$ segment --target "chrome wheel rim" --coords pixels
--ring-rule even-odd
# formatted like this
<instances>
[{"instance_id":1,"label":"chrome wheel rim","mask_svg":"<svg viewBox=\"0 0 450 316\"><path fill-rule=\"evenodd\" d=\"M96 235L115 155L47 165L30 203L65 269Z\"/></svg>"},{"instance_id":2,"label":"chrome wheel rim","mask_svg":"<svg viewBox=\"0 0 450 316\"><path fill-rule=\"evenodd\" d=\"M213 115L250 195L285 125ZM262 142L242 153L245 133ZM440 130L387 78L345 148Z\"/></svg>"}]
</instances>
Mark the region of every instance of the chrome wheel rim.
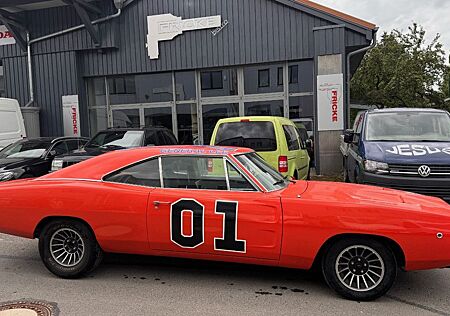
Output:
<instances>
[{"instance_id":1,"label":"chrome wheel rim","mask_svg":"<svg viewBox=\"0 0 450 316\"><path fill-rule=\"evenodd\" d=\"M372 248L361 245L357 245L346 248L342 251L337 258L335 266L336 273L339 280L344 286L353 291L362 292L366 292L374 289L383 281L385 273L385 267L384 262L379 253Z\"/></svg>"},{"instance_id":2,"label":"chrome wheel rim","mask_svg":"<svg viewBox=\"0 0 450 316\"><path fill-rule=\"evenodd\" d=\"M80 263L84 256L85 246L82 238L79 233L69 228L64 228L55 232L52 236L50 242L50 252L54 260L60 265L64 267L73 267Z\"/></svg>"}]
</instances>

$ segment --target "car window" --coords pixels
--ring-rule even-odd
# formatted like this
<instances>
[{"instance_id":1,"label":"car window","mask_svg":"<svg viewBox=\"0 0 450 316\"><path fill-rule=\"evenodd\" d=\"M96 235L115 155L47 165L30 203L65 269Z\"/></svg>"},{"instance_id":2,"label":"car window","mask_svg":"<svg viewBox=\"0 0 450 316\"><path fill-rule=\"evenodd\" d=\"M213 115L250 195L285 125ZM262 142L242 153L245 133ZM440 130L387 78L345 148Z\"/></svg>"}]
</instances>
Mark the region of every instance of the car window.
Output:
<instances>
[{"instance_id":1,"label":"car window","mask_svg":"<svg viewBox=\"0 0 450 316\"><path fill-rule=\"evenodd\" d=\"M155 131L147 131L146 135L145 144L147 146L152 146L152 145L156 146L160 143L159 142L157 138L157 135Z\"/></svg>"},{"instance_id":2,"label":"car window","mask_svg":"<svg viewBox=\"0 0 450 316\"><path fill-rule=\"evenodd\" d=\"M288 148L289 151L293 151L301 149L300 148L298 135L294 127L289 125L283 125L283 128L287 144Z\"/></svg>"},{"instance_id":3,"label":"car window","mask_svg":"<svg viewBox=\"0 0 450 316\"><path fill-rule=\"evenodd\" d=\"M233 166L232 166L230 162L227 162L227 169L230 187L231 192L232 191L256 191L252 184Z\"/></svg>"},{"instance_id":4,"label":"car window","mask_svg":"<svg viewBox=\"0 0 450 316\"><path fill-rule=\"evenodd\" d=\"M56 152L55 156L63 155L68 153L68 150L66 142L57 142L51 150Z\"/></svg>"},{"instance_id":5,"label":"car window","mask_svg":"<svg viewBox=\"0 0 450 316\"><path fill-rule=\"evenodd\" d=\"M80 149L85 146L88 142L90 140L86 139L80 139L78 140L79 144L79 147Z\"/></svg>"},{"instance_id":6,"label":"car window","mask_svg":"<svg viewBox=\"0 0 450 316\"><path fill-rule=\"evenodd\" d=\"M243 147L250 148L258 152L268 152L277 150L277 144L274 126L272 122L252 121L244 121L240 122L236 122L224 123L219 126L215 141L215 145L224 146Z\"/></svg>"},{"instance_id":7,"label":"car window","mask_svg":"<svg viewBox=\"0 0 450 316\"><path fill-rule=\"evenodd\" d=\"M165 132L160 130L160 131L157 132L159 143L159 145L169 145L171 144L170 140L166 137L166 133Z\"/></svg>"},{"instance_id":8,"label":"car window","mask_svg":"<svg viewBox=\"0 0 450 316\"><path fill-rule=\"evenodd\" d=\"M79 149L80 148L79 145L79 141L77 140L68 140L70 141L66 141L68 148L69 152L71 152Z\"/></svg>"},{"instance_id":9,"label":"car window","mask_svg":"<svg viewBox=\"0 0 450 316\"><path fill-rule=\"evenodd\" d=\"M121 170L105 177L104 180L110 182L122 183L127 184L137 185L149 187L161 187L161 185L158 158L150 160L135 165Z\"/></svg>"},{"instance_id":10,"label":"car window","mask_svg":"<svg viewBox=\"0 0 450 316\"><path fill-rule=\"evenodd\" d=\"M162 164L163 184L164 188L194 189L215 190L228 190L223 161L223 158L201 157L188 157L179 156L175 157L162 157Z\"/></svg>"},{"instance_id":11,"label":"car window","mask_svg":"<svg viewBox=\"0 0 450 316\"><path fill-rule=\"evenodd\" d=\"M167 131L165 132L164 132L167 143L167 145L174 145L178 144L178 142L174 135L168 131Z\"/></svg>"}]
</instances>

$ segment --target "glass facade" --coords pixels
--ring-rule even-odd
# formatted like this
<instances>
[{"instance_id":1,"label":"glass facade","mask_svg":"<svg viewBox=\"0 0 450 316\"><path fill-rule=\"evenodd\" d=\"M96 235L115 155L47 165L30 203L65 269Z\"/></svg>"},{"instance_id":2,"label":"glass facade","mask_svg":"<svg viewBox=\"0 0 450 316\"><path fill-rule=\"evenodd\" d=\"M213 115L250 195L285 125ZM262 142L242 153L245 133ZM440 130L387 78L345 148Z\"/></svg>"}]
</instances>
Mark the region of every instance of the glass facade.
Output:
<instances>
[{"instance_id":1,"label":"glass facade","mask_svg":"<svg viewBox=\"0 0 450 316\"><path fill-rule=\"evenodd\" d=\"M89 119L91 136L100 130L110 127L130 127L163 126L173 131L180 144L209 144L215 125L219 119L238 116L285 116L294 120L305 119L314 119L314 63L312 59L295 62L267 64L228 68L161 73L114 76L87 79L87 89L89 108Z\"/></svg>"}]
</instances>

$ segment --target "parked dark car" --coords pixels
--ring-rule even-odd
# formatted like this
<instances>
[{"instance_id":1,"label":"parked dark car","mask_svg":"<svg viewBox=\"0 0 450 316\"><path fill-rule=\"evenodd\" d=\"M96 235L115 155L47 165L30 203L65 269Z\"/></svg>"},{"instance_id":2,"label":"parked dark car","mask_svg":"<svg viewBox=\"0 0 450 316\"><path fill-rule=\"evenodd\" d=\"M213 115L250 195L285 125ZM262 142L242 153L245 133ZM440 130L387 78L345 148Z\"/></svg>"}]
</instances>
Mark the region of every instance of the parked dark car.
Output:
<instances>
[{"instance_id":1,"label":"parked dark car","mask_svg":"<svg viewBox=\"0 0 450 316\"><path fill-rule=\"evenodd\" d=\"M176 145L178 144L177 140L172 131L164 127L150 127L146 128L113 128L99 132L81 149L70 154L62 155L53 160L52 171L56 171L100 155L111 151L127 149L136 147L153 146Z\"/></svg>"},{"instance_id":2,"label":"parked dark car","mask_svg":"<svg viewBox=\"0 0 450 316\"><path fill-rule=\"evenodd\" d=\"M0 181L5 181L43 176L51 170L52 162L56 156L64 154L80 149L88 142L88 138L62 137L58 138L48 138L26 139L18 141L6 147L0 151Z\"/></svg>"},{"instance_id":3,"label":"parked dark car","mask_svg":"<svg viewBox=\"0 0 450 316\"><path fill-rule=\"evenodd\" d=\"M356 183L374 185L403 190L441 198L450 203L450 114L444 110L422 109L385 109L361 112L356 119L354 129L345 131L344 141L347 145L347 155L345 155L346 150L342 149L345 156L345 180Z\"/></svg>"}]
</instances>

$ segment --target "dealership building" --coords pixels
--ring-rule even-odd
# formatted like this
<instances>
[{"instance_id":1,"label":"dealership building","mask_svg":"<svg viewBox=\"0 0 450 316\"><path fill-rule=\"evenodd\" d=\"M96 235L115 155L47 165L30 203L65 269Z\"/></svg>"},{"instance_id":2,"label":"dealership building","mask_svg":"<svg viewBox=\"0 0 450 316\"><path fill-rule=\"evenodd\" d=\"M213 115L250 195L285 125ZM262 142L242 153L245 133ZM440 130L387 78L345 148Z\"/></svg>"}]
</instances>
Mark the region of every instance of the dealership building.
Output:
<instances>
[{"instance_id":1,"label":"dealership building","mask_svg":"<svg viewBox=\"0 0 450 316\"><path fill-rule=\"evenodd\" d=\"M375 43L377 27L370 23L306 0L103 0L99 1L79 0L1 0L0 5L0 94L5 97L17 99L26 113L39 113L40 126L32 132L33 122L29 123L29 134L45 136L75 135L90 136L100 130L113 127L165 126L173 131L181 144L208 144L217 120L225 117L258 115L283 116L305 125L314 140L317 170L324 175L341 169L339 146L340 135L348 125L349 110L348 93L348 78L355 72L367 50Z\"/></svg>"}]
</instances>

